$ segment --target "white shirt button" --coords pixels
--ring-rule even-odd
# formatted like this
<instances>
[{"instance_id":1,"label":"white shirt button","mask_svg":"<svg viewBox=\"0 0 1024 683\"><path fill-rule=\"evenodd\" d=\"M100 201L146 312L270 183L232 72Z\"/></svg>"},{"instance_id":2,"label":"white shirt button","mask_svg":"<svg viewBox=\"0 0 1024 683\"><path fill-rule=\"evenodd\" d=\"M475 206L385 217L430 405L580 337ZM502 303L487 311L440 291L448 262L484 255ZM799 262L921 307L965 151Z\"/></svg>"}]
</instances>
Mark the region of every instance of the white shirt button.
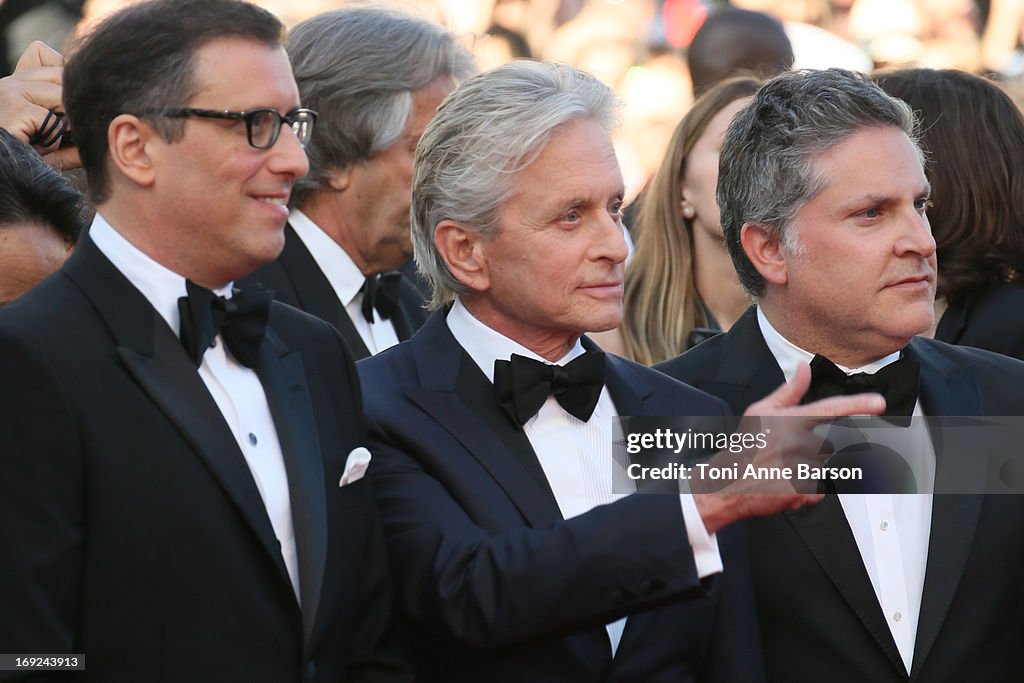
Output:
<instances>
[{"instance_id":1,"label":"white shirt button","mask_svg":"<svg viewBox=\"0 0 1024 683\"><path fill-rule=\"evenodd\" d=\"M899 611L895 611L893 614L893 620L897 622L901 621L903 614Z\"/></svg>"},{"instance_id":2,"label":"white shirt button","mask_svg":"<svg viewBox=\"0 0 1024 683\"><path fill-rule=\"evenodd\" d=\"M880 528L883 532L887 530L889 525L887 521L886 520L882 520L880 524Z\"/></svg>"}]
</instances>

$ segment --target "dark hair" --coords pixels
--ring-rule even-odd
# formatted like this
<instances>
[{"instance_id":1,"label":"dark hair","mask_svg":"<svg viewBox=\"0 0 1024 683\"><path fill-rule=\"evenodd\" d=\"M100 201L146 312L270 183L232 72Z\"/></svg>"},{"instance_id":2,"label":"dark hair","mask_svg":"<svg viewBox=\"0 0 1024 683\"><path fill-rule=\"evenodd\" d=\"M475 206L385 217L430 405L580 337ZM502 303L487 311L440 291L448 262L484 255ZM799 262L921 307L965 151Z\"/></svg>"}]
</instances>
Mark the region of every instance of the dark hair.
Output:
<instances>
[{"instance_id":1,"label":"dark hair","mask_svg":"<svg viewBox=\"0 0 1024 683\"><path fill-rule=\"evenodd\" d=\"M64 72L64 103L84 167L89 178L90 198L96 204L108 199L109 179L106 166L108 129L112 120L120 114L186 105L196 94L197 84L193 82L193 55L204 45L218 38L239 37L278 47L282 44L283 26L272 14L252 4L235 0L153 0L129 6L111 15L73 47ZM184 123L179 119L153 118L150 125L168 141L173 142L182 136Z\"/></svg>"},{"instance_id":2,"label":"dark hair","mask_svg":"<svg viewBox=\"0 0 1024 683\"><path fill-rule=\"evenodd\" d=\"M693 85L694 95L698 97L708 88L727 77L747 72L762 78L769 78L790 69L795 61L791 43L780 20L766 14L727 6L712 12L695 34L687 51L687 61Z\"/></svg>"},{"instance_id":3,"label":"dark hair","mask_svg":"<svg viewBox=\"0 0 1024 683\"><path fill-rule=\"evenodd\" d=\"M0 231L6 225L25 223L34 224L51 229L69 244L74 244L85 225L87 210L81 195L55 170L46 164L38 154L6 130L0 129Z\"/></svg>"},{"instance_id":4,"label":"dark hair","mask_svg":"<svg viewBox=\"0 0 1024 683\"><path fill-rule=\"evenodd\" d=\"M873 127L895 127L908 135L917 150L916 121L909 106L884 92L865 75L841 69L790 71L777 76L760 89L751 103L734 118L726 134L721 152L717 197L724 237L741 284L752 297L763 294L764 279L747 257L740 240L743 224L762 226L780 240L784 248L794 248L795 239L788 227L801 208L823 188L815 163L817 156L862 130Z\"/></svg>"},{"instance_id":5,"label":"dark hair","mask_svg":"<svg viewBox=\"0 0 1024 683\"><path fill-rule=\"evenodd\" d=\"M921 120L923 146L927 154L926 171L931 184L933 206L927 212L936 242L939 271L937 294L954 303L965 295L1005 282L1024 280L1024 116L1014 103L994 82L959 71L917 68L880 72L873 77L886 92L907 102Z\"/></svg>"}]
</instances>

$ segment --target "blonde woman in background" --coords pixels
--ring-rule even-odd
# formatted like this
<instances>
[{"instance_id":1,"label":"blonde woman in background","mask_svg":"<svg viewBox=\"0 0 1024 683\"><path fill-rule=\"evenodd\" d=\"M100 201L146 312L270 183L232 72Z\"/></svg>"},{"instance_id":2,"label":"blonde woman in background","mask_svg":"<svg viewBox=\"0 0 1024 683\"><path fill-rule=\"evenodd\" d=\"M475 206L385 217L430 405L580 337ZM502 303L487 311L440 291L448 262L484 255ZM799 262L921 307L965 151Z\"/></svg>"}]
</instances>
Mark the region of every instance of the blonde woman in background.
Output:
<instances>
[{"instance_id":1,"label":"blonde woman in background","mask_svg":"<svg viewBox=\"0 0 1024 683\"><path fill-rule=\"evenodd\" d=\"M718 331L728 329L750 303L738 281L722 237L715 192L718 174L718 158L724 134L733 116L748 103L762 82L755 77L729 77L708 89L676 127L666 157L642 198L633 235L637 245L625 274L622 324L614 331L590 335L607 350L650 365L675 356Z\"/></svg>"}]
</instances>

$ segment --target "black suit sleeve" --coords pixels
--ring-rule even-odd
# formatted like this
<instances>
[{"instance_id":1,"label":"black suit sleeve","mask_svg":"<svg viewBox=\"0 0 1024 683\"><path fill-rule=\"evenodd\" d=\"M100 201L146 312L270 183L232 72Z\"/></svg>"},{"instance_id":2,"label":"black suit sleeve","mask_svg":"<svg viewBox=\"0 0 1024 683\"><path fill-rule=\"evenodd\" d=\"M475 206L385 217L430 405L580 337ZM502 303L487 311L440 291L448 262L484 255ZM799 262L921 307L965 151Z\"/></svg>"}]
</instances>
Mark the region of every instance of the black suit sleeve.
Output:
<instances>
[{"instance_id":1,"label":"black suit sleeve","mask_svg":"<svg viewBox=\"0 0 1024 683\"><path fill-rule=\"evenodd\" d=\"M0 603L3 615L0 619L0 653L71 653L76 639L76 620L83 551L83 467L79 446L79 427L60 385L75 378L56 377L35 348L5 330L0 329L0 474ZM0 680L12 680L26 674L0 671Z\"/></svg>"},{"instance_id":2,"label":"black suit sleeve","mask_svg":"<svg viewBox=\"0 0 1024 683\"><path fill-rule=\"evenodd\" d=\"M476 647L496 648L602 625L627 615L682 599L684 594L704 595L687 539L677 495L633 495L546 528L511 527L493 533L474 522L440 481L430 475L409 453L416 452L416 439L431 440L427 435L406 435L399 443L371 418L369 431L374 489L381 504L393 563L397 568L397 597L403 612L415 623Z\"/></svg>"}]
</instances>

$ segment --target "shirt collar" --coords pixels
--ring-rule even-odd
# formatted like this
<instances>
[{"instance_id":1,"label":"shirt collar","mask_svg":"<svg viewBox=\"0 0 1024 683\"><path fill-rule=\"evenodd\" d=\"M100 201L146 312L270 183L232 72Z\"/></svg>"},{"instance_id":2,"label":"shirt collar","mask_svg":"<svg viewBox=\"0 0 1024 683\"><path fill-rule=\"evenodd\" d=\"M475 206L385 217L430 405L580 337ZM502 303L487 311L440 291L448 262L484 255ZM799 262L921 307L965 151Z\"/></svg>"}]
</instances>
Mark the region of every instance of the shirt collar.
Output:
<instances>
[{"instance_id":1,"label":"shirt collar","mask_svg":"<svg viewBox=\"0 0 1024 683\"><path fill-rule=\"evenodd\" d=\"M788 383L792 381L798 367L801 363L806 364L812 360L814 354L795 345L785 338L773 327L760 307L756 310L759 327L766 344L782 370ZM897 351L880 359L857 368L849 368L837 365L842 371L849 375L859 373L873 374L887 365L899 359L901 352Z\"/></svg>"},{"instance_id":2,"label":"shirt collar","mask_svg":"<svg viewBox=\"0 0 1024 683\"><path fill-rule=\"evenodd\" d=\"M141 251L118 232L101 214L97 212L89 230L89 237L97 247L130 282L139 290L175 333L179 335L180 316L177 299L186 295L186 278L170 270ZM233 283L228 283L223 287L213 291L217 294L230 299Z\"/></svg>"},{"instance_id":3,"label":"shirt collar","mask_svg":"<svg viewBox=\"0 0 1024 683\"><path fill-rule=\"evenodd\" d=\"M494 364L495 360L508 360L513 353L546 363L550 362L513 340L492 329L473 316L457 297L455 302L446 319L449 329L457 341L486 375L489 381L493 382ZM554 364L563 365L586 352L578 339L572 349Z\"/></svg>"},{"instance_id":4,"label":"shirt collar","mask_svg":"<svg viewBox=\"0 0 1024 683\"><path fill-rule=\"evenodd\" d=\"M342 305L347 307L361 290L366 278L346 251L331 237L300 210L294 208L289 214L289 223L310 253L320 269L324 274Z\"/></svg>"}]
</instances>

